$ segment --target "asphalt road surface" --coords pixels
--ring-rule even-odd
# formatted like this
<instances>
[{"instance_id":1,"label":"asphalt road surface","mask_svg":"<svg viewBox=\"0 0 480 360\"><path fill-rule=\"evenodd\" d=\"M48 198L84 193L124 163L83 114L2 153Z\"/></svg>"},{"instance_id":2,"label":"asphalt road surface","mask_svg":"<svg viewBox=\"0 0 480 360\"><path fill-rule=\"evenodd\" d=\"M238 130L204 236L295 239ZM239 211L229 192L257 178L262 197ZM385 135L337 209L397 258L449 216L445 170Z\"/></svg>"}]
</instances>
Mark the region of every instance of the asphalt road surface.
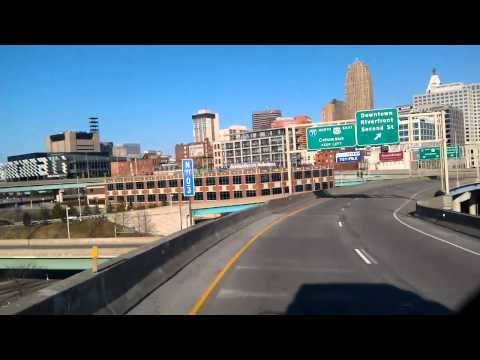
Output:
<instances>
[{"instance_id":1,"label":"asphalt road surface","mask_svg":"<svg viewBox=\"0 0 480 360\"><path fill-rule=\"evenodd\" d=\"M335 190L330 197L315 200L314 205L270 226L280 215L273 215L254 223L218 244L194 261L132 309L128 314L387 314L451 314L457 312L470 297L480 290L480 240L467 236L410 216L415 206L413 199L433 194L439 187L438 181L424 179L386 181ZM247 242L252 243L238 255ZM230 268L224 268L230 261ZM236 253L235 261L230 260Z\"/></svg>"}]
</instances>

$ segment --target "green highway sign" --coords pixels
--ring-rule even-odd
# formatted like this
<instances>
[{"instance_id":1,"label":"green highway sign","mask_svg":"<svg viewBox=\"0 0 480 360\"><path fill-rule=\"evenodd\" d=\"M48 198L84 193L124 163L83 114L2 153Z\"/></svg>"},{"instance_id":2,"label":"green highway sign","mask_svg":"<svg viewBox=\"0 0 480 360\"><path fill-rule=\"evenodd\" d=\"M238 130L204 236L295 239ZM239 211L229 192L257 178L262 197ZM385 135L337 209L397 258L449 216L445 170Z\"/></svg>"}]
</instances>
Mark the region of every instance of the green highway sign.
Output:
<instances>
[{"instance_id":1,"label":"green highway sign","mask_svg":"<svg viewBox=\"0 0 480 360\"><path fill-rule=\"evenodd\" d=\"M430 147L428 148L420 148L419 150L419 154L420 160L435 160L440 159L440 148L438 147Z\"/></svg>"},{"instance_id":2,"label":"green highway sign","mask_svg":"<svg viewBox=\"0 0 480 360\"><path fill-rule=\"evenodd\" d=\"M447 146L447 158L453 158L457 159L460 158L460 148L457 144L456 146Z\"/></svg>"},{"instance_id":3,"label":"green highway sign","mask_svg":"<svg viewBox=\"0 0 480 360\"><path fill-rule=\"evenodd\" d=\"M419 150L419 154L420 160L436 160L440 159L440 147L430 147L426 148L420 148ZM456 146L447 146L447 158L454 158L458 159L460 156L460 149L458 145Z\"/></svg>"},{"instance_id":4,"label":"green highway sign","mask_svg":"<svg viewBox=\"0 0 480 360\"><path fill-rule=\"evenodd\" d=\"M392 108L390 109L379 109L360 111L356 111L356 141L359 146L397 144L399 143L398 130L398 116L397 109Z\"/></svg>"},{"instance_id":5,"label":"green highway sign","mask_svg":"<svg viewBox=\"0 0 480 360\"><path fill-rule=\"evenodd\" d=\"M341 148L352 147L356 146L355 131L355 124L349 124L347 125L342 125L322 126L307 128L307 151L313 151L324 150Z\"/></svg>"}]
</instances>

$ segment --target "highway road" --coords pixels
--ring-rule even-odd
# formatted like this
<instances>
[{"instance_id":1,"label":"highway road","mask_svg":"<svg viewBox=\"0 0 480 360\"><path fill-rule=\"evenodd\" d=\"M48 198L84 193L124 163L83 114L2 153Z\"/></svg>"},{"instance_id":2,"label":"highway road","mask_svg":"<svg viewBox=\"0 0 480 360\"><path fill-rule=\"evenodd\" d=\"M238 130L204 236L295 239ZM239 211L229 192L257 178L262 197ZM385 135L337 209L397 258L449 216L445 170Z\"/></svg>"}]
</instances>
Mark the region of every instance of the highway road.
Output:
<instances>
[{"instance_id":1,"label":"highway road","mask_svg":"<svg viewBox=\"0 0 480 360\"><path fill-rule=\"evenodd\" d=\"M328 198L317 199L303 209L282 214L275 214L259 220L220 243L199 257L131 310L129 314L366 314L451 314L457 312L470 297L480 290L480 240L472 238L410 216L415 206L413 199L433 194L439 187L439 181L424 179L374 182L352 187L335 189Z\"/></svg>"}]
</instances>

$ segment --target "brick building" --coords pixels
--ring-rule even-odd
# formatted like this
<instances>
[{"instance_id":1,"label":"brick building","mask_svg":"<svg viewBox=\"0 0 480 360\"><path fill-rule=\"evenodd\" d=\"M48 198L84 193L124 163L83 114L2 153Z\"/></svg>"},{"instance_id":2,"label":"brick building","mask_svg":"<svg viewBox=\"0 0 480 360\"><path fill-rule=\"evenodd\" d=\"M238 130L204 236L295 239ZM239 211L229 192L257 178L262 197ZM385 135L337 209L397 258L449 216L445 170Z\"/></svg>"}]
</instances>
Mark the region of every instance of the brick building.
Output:
<instances>
[{"instance_id":1,"label":"brick building","mask_svg":"<svg viewBox=\"0 0 480 360\"><path fill-rule=\"evenodd\" d=\"M245 169L222 171L195 171L195 196L192 200L197 203L202 202L248 198L258 198L260 202L267 197L272 197L289 193L287 168L272 168L266 169L251 168ZM182 196L183 188L181 170L171 174L144 176L114 177L107 179L105 190L108 202L115 204L121 202L131 203L134 207L150 203L158 205L163 201L178 202L179 198L188 200ZM311 167L292 168L293 179L292 184L293 193L295 193L334 188L334 179L333 168Z\"/></svg>"},{"instance_id":2,"label":"brick building","mask_svg":"<svg viewBox=\"0 0 480 360\"><path fill-rule=\"evenodd\" d=\"M175 149L175 156L176 162L178 167L181 168L181 160L188 158L193 159L194 168L212 169L214 165L213 152L213 147L210 141L208 139L203 142L196 142L185 144L176 144Z\"/></svg>"}]
</instances>

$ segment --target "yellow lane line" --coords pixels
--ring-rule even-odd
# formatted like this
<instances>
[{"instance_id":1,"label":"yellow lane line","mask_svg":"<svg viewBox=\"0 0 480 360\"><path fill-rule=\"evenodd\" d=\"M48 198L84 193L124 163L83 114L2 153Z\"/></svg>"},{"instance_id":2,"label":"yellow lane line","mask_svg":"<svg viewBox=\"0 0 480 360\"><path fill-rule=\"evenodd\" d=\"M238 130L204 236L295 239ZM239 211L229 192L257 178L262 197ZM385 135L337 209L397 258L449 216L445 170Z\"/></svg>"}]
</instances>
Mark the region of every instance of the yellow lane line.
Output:
<instances>
[{"instance_id":1,"label":"yellow lane line","mask_svg":"<svg viewBox=\"0 0 480 360\"><path fill-rule=\"evenodd\" d=\"M314 202L290 213L274 221L266 226L244 244L233 256L227 263L226 265L216 276L205 291L200 296L191 310L190 309L189 315L196 315L220 281L226 273L234 264L240 257L258 238L268 232L272 227L290 217L295 215L300 212L320 203L317 199Z\"/></svg>"}]
</instances>

